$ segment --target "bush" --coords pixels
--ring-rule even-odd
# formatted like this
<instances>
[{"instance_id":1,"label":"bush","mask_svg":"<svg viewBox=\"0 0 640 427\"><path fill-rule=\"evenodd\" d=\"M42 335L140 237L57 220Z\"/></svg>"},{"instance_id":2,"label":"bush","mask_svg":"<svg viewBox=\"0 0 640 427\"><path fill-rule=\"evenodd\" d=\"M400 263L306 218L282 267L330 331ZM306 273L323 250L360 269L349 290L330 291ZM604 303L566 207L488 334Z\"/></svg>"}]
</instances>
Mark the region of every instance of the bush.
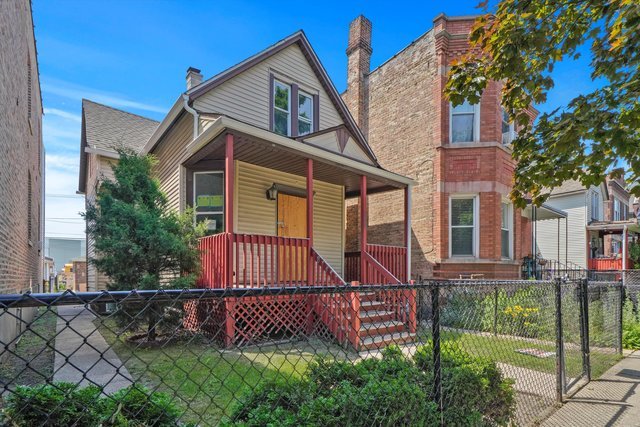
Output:
<instances>
[{"instance_id":1,"label":"bush","mask_svg":"<svg viewBox=\"0 0 640 427\"><path fill-rule=\"evenodd\" d=\"M17 427L37 425L56 426L72 425L81 427L86 426L150 426L161 427L178 425L181 413L164 393L152 392L141 386L133 385L119 391L111 396L102 395L102 389L96 386L89 386L82 388L74 384L58 382L34 387L20 386L6 399L6 406L3 410L3 424Z\"/></svg>"},{"instance_id":2,"label":"bush","mask_svg":"<svg viewBox=\"0 0 640 427\"><path fill-rule=\"evenodd\" d=\"M420 347L413 359L406 358L397 347L390 347L384 350L382 359L371 358L356 362L330 361L323 359L316 359L302 379L268 382L247 395L233 411L229 424L249 426L268 425L327 425L331 426L408 425L420 425L431 426L440 425L440 416L437 405L432 399L433 381L431 367L431 345ZM453 425L506 425L513 420L515 405L512 383L503 379L495 363L471 356L446 344L442 351L443 374L444 418Z\"/></svg>"},{"instance_id":3,"label":"bush","mask_svg":"<svg viewBox=\"0 0 640 427\"><path fill-rule=\"evenodd\" d=\"M634 324L624 328L623 333L622 342L623 340L623 347L627 349L636 350L640 350L640 324Z\"/></svg>"},{"instance_id":4,"label":"bush","mask_svg":"<svg viewBox=\"0 0 640 427\"><path fill-rule=\"evenodd\" d=\"M95 386L90 386L80 389L74 384L59 382L60 383L41 385L32 387L28 386L19 386L6 398L6 406L3 410L3 425L20 426L47 425L56 426L75 425L80 427L85 426L94 426L100 423L101 415L104 409L99 398L102 390Z\"/></svg>"}]
</instances>

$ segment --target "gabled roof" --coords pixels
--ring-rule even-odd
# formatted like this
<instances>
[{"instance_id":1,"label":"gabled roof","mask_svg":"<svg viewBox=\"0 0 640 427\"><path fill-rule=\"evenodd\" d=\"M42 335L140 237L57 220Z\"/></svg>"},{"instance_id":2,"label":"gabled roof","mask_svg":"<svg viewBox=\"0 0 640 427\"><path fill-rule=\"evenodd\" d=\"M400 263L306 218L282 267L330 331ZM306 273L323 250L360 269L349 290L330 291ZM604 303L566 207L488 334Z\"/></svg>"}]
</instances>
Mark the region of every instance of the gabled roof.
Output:
<instances>
[{"instance_id":1,"label":"gabled roof","mask_svg":"<svg viewBox=\"0 0 640 427\"><path fill-rule=\"evenodd\" d=\"M562 183L559 187L553 188L551 192L551 196L557 196L566 194L582 192L587 190L580 181L574 179L570 179ZM603 193L604 198L607 200L609 199L609 192L606 184L604 182L599 185Z\"/></svg>"},{"instance_id":2,"label":"gabled roof","mask_svg":"<svg viewBox=\"0 0 640 427\"><path fill-rule=\"evenodd\" d=\"M88 100L82 99L82 125L80 163L79 192L84 193L86 189L86 159L87 151L97 152L108 157L117 157L116 149L121 148L131 149L135 152L141 152L145 144L159 125L157 121Z\"/></svg>"},{"instance_id":3,"label":"gabled roof","mask_svg":"<svg viewBox=\"0 0 640 427\"><path fill-rule=\"evenodd\" d=\"M308 61L321 84L333 103L347 128L355 138L356 142L377 165L376 157L339 94L303 31L299 30L264 50L250 57L190 89L186 93L191 102L211 90L255 65L292 45L297 44Z\"/></svg>"}]
</instances>

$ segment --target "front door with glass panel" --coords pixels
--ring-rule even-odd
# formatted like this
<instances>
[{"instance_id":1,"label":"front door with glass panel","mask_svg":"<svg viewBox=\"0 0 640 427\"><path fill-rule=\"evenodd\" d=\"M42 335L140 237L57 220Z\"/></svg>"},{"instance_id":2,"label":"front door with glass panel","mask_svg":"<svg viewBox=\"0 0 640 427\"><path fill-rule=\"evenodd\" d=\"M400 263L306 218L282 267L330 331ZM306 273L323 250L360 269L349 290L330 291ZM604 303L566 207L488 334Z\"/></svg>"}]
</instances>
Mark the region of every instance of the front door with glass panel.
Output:
<instances>
[{"instance_id":1,"label":"front door with glass panel","mask_svg":"<svg viewBox=\"0 0 640 427\"><path fill-rule=\"evenodd\" d=\"M205 222L207 229L207 234L216 234L224 231L224 173L220 171L209 171L207 172L194 172L193 177L194 193L194 213L196 223Z\"/></svg>"},{"instance_id":2,"label":"front door with glass panel","mask_svg":"<svg viewBox=\"0 0 640 427\"><path fill-rule=\"evenodd\" d=\"M279 193L278 195L277 208L277 232L279 237L303 238L307 238L306 198ZM289 246L280 245L279 250L279 272L278 276L280 281L285 282L293 281L300 282L306 280L306 266L307 261L305 248L300 247L296 249Z\"/></svg>"}]
</instances>

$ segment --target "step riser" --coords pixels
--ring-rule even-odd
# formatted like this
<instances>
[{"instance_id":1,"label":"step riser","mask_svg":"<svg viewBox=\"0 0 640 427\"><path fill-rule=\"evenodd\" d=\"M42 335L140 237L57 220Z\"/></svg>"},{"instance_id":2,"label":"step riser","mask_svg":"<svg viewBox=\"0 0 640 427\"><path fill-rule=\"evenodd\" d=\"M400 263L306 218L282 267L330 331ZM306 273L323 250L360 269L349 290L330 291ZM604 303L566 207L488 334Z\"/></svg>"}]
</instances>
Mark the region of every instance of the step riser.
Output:
<instances>
[{"instance_id":1,"label":"step riser","mask_svg":"<svg viewBox=\"0 0 640 427\"><path fill-rule=\"evenodd\" d=\"M360 337L363 338L388 334L391 334L399 332L404 332L406 329L404 325L395 325L380 327L373 327L369 328L364 325L363 326L360 333Z\"/></svg>"},{"instance_id":2,"label":"step riser","mask_svg":"<svg viewBox=\"0 0 640 427\"><path fill-rule=\"evenodd\" d=\"M390 345L395 344L401 344L413 341L415 337L410 335L406 337L392 338L378 342L366 344L360 344L360 350L365 350L382 349Z\"/></svg>"},{"instance_id":3,"label":"step riser","mask_svg":"<svg viewBox=\"0 0 640 427\"><path fill-rule=\"evenodd\" d=\"M371 311L384 310L385 306L385 304L381 302L377 301L374 301L368 304L362 304L362 302L360 307L362 311Z\"/></svg>"},{"instance_id":4,"label":"step riser","mask_svg":"<svg viewBox=\"0 0 640 427\"><path fill-rule=\"evenodd\" d=\"M392 313L388 314L379 314L372 312L368 313L361 313L360 318L361 316L361 322L364 323L385 322L389 321L394 320L394 316Z\"/></svg>"}]
</instances>

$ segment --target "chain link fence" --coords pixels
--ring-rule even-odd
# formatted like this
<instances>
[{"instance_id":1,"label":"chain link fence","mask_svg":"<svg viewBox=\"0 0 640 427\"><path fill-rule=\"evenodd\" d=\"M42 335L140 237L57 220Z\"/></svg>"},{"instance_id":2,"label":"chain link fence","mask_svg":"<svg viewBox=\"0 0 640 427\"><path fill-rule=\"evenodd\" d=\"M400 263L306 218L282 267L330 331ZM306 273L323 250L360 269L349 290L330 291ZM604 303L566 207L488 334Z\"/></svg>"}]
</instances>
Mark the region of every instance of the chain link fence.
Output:
<instances>
[{"instance_id":1,"label":"chain link fence","mask_svg":"<svg viewBox=\"0 0 640 427\"><path fill-rule=\"evenodd\" d=\"M29 307L37 312L33 321L23 323L21 336L1 344L2 423L15 426L62 425L149 425L158 426L181 425L533 425L556 407L557 402L591 377L595 378L620 359L621 282L460 280L401 285L323 286L295 288L148 291L9 295L0 296L0 316L17 322L16 309Z\"/></svg>"}]
</instances>

